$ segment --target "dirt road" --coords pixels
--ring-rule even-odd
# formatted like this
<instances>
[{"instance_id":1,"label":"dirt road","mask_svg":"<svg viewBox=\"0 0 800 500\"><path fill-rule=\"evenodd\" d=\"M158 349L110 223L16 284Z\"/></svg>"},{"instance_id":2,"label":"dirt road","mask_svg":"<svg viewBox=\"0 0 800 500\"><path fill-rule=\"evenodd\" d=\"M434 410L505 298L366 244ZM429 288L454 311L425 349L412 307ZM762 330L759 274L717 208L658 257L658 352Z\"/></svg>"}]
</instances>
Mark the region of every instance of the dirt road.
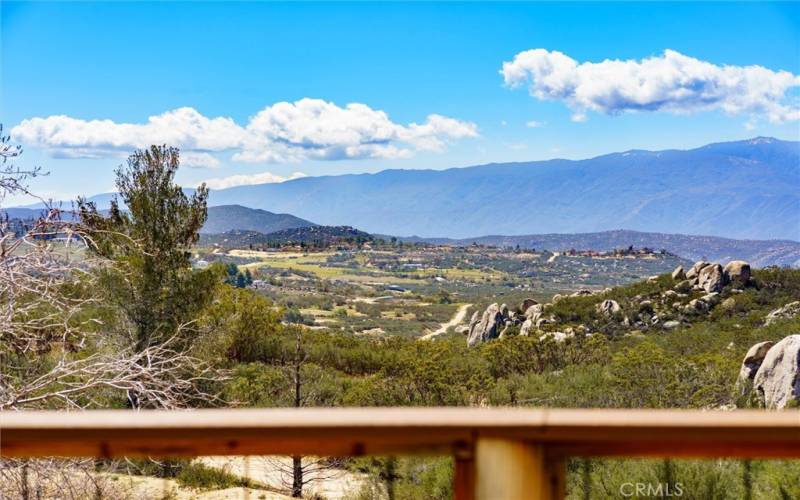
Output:
<instances>
[{"instance_id":1,"label":"dirt road","mask_svg":"<svg viewBox=\"0 0 800 500\"><path fill-rule=\"evenodd\" d=\"M456 326L463 322L469 308L473 304L462 304L450 320L446 323L442 323L438 329L432 332L426 334L419 339L421 340L427 340L444 333L451 327Z\"/></svg>"}]
</instances>

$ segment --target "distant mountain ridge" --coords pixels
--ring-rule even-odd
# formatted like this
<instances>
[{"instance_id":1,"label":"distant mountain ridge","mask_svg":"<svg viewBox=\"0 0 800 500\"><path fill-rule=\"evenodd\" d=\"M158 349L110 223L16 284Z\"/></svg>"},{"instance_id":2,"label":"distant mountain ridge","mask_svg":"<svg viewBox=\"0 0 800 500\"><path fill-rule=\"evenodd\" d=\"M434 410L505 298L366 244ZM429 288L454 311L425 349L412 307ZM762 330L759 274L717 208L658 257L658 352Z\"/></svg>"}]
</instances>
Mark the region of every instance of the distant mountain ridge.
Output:
<instances>
[{"instance_id":1,"label":"distant mountain ridge","mask_svg":"<svg viewBox=\"0 0 800 500\"><path fill-rule=\"evenodd\" d=\"M544 249L554 251L565 251L571 249L605 251L632 246L639 248L646 247L658 250L664 249L681 257L696 261L702 259L724 263L739 259L746 260L756 267L763 267L771 265L800 267L800 242L785 240L739 240L707 236L698 236L675 234L651 233L623 230L576 234L549 234L512 236L490 235L464 239L401 237L402 241L464 246L475 243L494 246Z\"/></svg>"},{"instance_id":2,"label":"distant mountain ridge","mask_svg":"<svg viewBox=\"0 0 800 500\"><path fill-rule=\"evenodd\" d=\"M745 239L800 239L800 143L769 138L757 138L752 140L714 144L687 151L626 151L578 161L557 159L545 161L483 165L445 170L387 170L373 174L308 177L276 184L248 185L211 192L211 204L236 204L288 213L326 225L352 225L373 233L408 234L462 238L482 234L587 233L621 228L649 232L707 235Z\"/></svg>"},{"instance_id":3,"label":"distant mountain ridge","mask_svg":"<svg viewBox=\"0 0 800 500\"><path fill-rule=\"evenodd\" d=\"M317 226L317 224L289 214L281 213L273 213L265 210L249 208L239 205L221 205L208 207L208 216L206 222L199 232L203 234L215 234L224 233L232 230L249 231L265 234L284 230ZM33 219L42 216L43 208L26 208L0 208L0 216L7 216L11 219ZM62 203L53 205L65 207L65 211L61 216L66 220L70 220L74 217L71 208ZM102 212L105 208L103 204L97 203Z\"/></svg>"},{"instance_id":4,"label":"distant mountain ridge","mask_svg":"<svg viewBox=\"0 0 800 500\"><path fill-rule=\"evenodd\" d=\"M690 150L640 151L614 153L584 160L555 160L484 165L444 170L387 170L372 174L308 177L279 183L241 186L210 192L210 205L236 205L282 213L327 226L351 225L372 233L467 238L480 234L503 234L507 235L592 233L623 228L633 231L765 240L775 239L800 241L800 142L761 137L748 140L713 144ZM113 194L105 193L92 197L102 209Z\"/></svg>"}]
</instances>

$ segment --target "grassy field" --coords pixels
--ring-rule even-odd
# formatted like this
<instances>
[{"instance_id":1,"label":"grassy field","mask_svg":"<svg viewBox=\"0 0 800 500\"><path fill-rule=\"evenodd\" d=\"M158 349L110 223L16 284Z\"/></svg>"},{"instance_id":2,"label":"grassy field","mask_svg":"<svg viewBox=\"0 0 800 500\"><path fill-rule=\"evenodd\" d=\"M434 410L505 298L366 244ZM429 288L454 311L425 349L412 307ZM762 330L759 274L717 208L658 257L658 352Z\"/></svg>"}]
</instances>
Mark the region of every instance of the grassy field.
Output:
<instances>
[{"instance_id":1,"label":"grassy field","mask_svg":"<svg viewBox=\"0 0 800 500\"><path fill-rule=\"evenodd\" d=\"M267 266L271 268L280 269L294 270L311 273L315 275L320 279L329 279L338 277L346 274L347 270L340 268L324 266L326 253L312 254L275 254L267 252L243 251L234 250L230 254L234 256L249 257L259 257L260 261L244 265L243 268L256 269Z\"/></svg>"}]
</instances>

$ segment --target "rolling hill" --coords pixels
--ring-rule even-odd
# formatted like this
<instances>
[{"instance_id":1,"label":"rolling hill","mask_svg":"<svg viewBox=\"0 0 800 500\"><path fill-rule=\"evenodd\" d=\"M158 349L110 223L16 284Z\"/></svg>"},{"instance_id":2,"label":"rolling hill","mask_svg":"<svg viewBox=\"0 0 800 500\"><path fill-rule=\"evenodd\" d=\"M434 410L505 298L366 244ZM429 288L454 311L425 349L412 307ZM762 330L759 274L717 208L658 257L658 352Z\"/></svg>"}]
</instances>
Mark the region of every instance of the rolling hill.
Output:
<instances>
[{"instance_id":1,"label":"rolling hill","mask_svg":"<svg viewBox=\"0 0 800 500\"><path fill-rule=\"evenodd\" d=\"M235 230L256 232L262 234L273 233L278 231L299 228L313 227L318 225L290 214L274 213L265 210L249 208L239 205L222 205L208 207L208 219L200 231L203 234L218 234ZM20 207L22 208L0 208L0 216L4 217L7 215L9 219L33 219L42 215L42 208ZM53 205L57 207L64 207L66 211L61 215L64 219L71 220L73 216L70 205L62 202ZM97 203L101 210L107 207L101 198ZM94 200L105 196L101 195L90 199Z\"/></svg>"},{"instance_id":2,"label":"rolling hill","mask_svg":"<svg viewBox=\"0 0 800 500\"><path fill-rule=\"evenodd\" d=\"M322 226L315 225L303 227L288 228L266 234L250 230L240 230L236 229L217 234L205 233L201 235L200 245L216 245L228 248L242 248L254 245L262 245L305 244L319 246L326 246L354 242L365 242L373 239L372 235L348 226Z\"/></svg>"},{"instance_id":3,"label":"rolling hill","mask_svg":"<svg viewBox=\"0 0 800 500\"><path fill-rule=\"evenodd\" d=\"M221 205L208 207L208 219L200 232L206 234L224 233L233 230L251 231L266 234L284 230L317 226L314 223L289 214L281 213L273 213L265 210L249 208L241 205Z\"/></svg>"}]
</instances>

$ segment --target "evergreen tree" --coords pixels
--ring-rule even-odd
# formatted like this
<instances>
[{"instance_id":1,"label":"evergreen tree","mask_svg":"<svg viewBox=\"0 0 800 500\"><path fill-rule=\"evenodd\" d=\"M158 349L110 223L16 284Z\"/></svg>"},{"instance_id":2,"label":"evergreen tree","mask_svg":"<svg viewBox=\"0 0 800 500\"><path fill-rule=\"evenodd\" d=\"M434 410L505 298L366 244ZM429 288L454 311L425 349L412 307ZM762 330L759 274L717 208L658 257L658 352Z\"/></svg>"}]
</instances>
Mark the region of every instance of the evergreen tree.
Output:
<instances>
[{"instance_id":1,"label":"evergreen tree","mask_svg":"<svg viewBox=\"0 0 800 500\"><path fill-rule=\"evenodd\" d=\"M116 265L106 271L104 276L110 299L122 310L135 329L137 350L142 350L174 335L180 326L194 319L211 298L218 277L214 267L192 271L190 249L199 239L198 232L206 220L208 191L203 183L190 198L173 182L179 165L179 149L163 146L152 146L148 149L137 151L129 157L126 166L120 166L116 172L116 183L121 201L113 198L108 216L101 215L93 202L78 199L79 218L92 237L89 245L91 250L114 261Z\"/></svg>"}]
</instances>

